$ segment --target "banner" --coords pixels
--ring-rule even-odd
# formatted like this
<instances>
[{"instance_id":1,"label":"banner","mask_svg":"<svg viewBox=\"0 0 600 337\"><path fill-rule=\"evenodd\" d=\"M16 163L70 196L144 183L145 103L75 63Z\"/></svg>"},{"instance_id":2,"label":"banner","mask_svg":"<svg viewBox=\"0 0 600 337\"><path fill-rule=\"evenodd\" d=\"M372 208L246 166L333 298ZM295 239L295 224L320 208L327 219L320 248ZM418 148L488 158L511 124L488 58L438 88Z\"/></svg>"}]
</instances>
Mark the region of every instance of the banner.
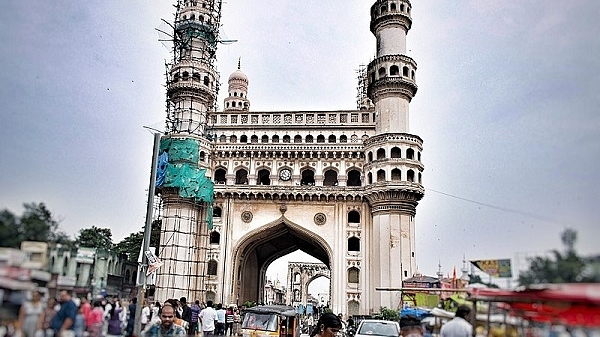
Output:
<instances>
[{"instance_id":1,"label":"banner","mask_svg":"<svg viewBox=\"0 0 600 337\"><path fill-rule=\"evenodd\" d=\"M148 269L146 273L146 277L147 276L153 273L157 269L163 265L163 264L158 258L152 251L149 250L145 252L148 262Z\"/></svg>"},{"instance_id":2,"label":"banner","mask_svg":"<svg viewBox=\"0 0 600 337\"><path fill-rule=\"evenodd\" d=\"M469 261L479 269L493 277L512 277L511 260L509 259L498 259L494 260L475 260Z\"/></svg>"}]
</instances>

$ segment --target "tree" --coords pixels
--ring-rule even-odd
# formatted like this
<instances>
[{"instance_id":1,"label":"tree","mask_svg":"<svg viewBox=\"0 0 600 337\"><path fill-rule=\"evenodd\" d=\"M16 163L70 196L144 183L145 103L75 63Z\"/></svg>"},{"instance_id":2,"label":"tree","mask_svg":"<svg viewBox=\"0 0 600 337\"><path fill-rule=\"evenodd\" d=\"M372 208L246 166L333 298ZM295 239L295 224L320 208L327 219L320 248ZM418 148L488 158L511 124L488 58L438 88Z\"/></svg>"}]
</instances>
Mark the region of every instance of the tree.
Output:
<instances>
[{"instance_id":1,"label":"tree","mask_svg":"<svg viewBox=\"0 0 600 337\"><path fill-rule=\"evenodd\" d=\"M59 230L59 225L50 212L44 203L27 203L23 205L24 211L20 217L17 217L11 212L7 210L0 211L0 246L19 248L22 241L30 241L53 242L69 245L71 241L65 233Z\"/></svg>"},{"instance_id":2,"label":"tree","mask_svg":"<svg viewBox=\"0 0 600 337\"><path fill-rule=\"evenodd\" d=\"M576 230L568 229L562 233L561 238L563 243L566 247L566 253L562 253L557 250L553 250L550 257L537 257L529 259L530 266L528 270L520 274L518 280L519 284L525 286L542 283L566 283L589 282L594 281L585 273L586 265L584 260L576 254L574 247L577 235Z\"/></svg>"},{"instance_id":3,"label":"tree","mask_svg":"<svg viewBox=\"0 0 600 337\"><path fill-rule=\"evenodd\" d=\"M386 307L381 307L379 313L374 313L373 317L379 319L387 320L392 321L398 321L400 317L399 316L399 311L397 310L390 309Z\"/></svg>"},{"instance_id":4,"label":"tree","mask_svg":"<svg viewBox=\"0 0 600 337\"><path fill-rule=\"evenodd\" d=\"M140 231L138 232L132 233L114 246L114 249L118 252L127 254L128 258L128 261L136 263L143 243L144 231ZM150 246L156 248L155 254L159 254L160 234L162 220L154 220L151 225L151 231Z\"/></svg>"},{"instance_id":5,"label":"tree","mask_svg":"<svg viewBox=\"0 0 600 337\"><path fill-rule=\"evenodd\" d=\"M114 250L119 253L123 253L127 255L128 261L133 262L137 262L138 257L140 252L140 249L142 245L144 235L142 231L138 232L132 233L114 246Z\"/></svg>"},{"instance_id":6,"label":"tree","mask_svg":"<svg viewBox=\"0 0 600 337\"><path fill-rule=\"evenodd\" d=\"M55 241L55 234L58 230L58 222L53 219L50 211L46 207L44 203L30 203L28 204L24 204L24 212L20 219L20 224L23 241Z\"/></svg>"},{"instance_id":7,"label":"tree","mask_svg":"<svg viewBox=\"0 0 600 337\"><path fill-rule=\"evenodd\" d=\"M76 245L80 247L97 248L112 249L113 245L112 240L112 231L108 228L100 228L93 226L87 229L82 229L79 231L75 241Z\"/></svg>"},{"instance_id":8,"label":"tree","mask_svg":"<svg viewBox=\"0 0 600 337\"><path fill-rule=\"evenodd\" d=\"M5 209L0 212L0 247L6 247L19 248L21 240L21 236L19 231L19 227L18 220L13 213Z\"/></svg>"}]
</instances>

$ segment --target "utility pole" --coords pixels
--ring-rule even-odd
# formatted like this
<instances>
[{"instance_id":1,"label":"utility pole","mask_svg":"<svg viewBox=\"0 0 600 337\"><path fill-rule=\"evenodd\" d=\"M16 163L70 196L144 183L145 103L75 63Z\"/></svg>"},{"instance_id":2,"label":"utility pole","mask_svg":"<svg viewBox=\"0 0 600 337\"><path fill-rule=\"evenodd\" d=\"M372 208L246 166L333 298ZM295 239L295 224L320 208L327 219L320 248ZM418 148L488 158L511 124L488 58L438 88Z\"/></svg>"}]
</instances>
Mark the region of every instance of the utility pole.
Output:
<instances>
[{"instance_id":1,"label":"utility pole","mask_svg":"<svg viewBox=\"0 0 600 337\"><path fill-rule=\"evenodd\" d=\"M152 163L150 180L148 192L148 196L146 218L142 251L142 263L138 267L140 270L140 281L138 285L137 297L137 301L135 313L134 329L133 336L139 336L141 331L141 313L144 303L146 284L147 280L146 273L148 266L148 259L145 252L149 250L153 215L153 201L154 199L158 160L160 145L161 134L157 132L154 135L154 141Z\"/></svg>"}]
</instances>

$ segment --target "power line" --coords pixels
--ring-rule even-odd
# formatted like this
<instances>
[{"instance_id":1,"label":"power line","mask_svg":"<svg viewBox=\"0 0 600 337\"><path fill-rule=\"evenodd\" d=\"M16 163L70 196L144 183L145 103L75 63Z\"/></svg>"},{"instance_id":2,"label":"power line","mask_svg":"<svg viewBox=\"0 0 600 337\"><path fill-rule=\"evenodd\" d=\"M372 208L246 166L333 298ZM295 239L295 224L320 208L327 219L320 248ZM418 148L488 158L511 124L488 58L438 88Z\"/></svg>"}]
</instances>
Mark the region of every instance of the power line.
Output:
<instances>
[{"instance_id":1,"label":"power line","mask_svg":"<svg viewBox=\"0 0 600 337\"><path fill-rule=\"evenodd\" d=\"M521 215L539 220L547 222L556 223L554 224L564 225L564 223L548 217L537 214L527 212L520 210L508 208L478 201L458 196L429 188L425 188L426 191L430 191L446 196L464 201L486 207L506 212Z\"/></svg>"}]
</instances>

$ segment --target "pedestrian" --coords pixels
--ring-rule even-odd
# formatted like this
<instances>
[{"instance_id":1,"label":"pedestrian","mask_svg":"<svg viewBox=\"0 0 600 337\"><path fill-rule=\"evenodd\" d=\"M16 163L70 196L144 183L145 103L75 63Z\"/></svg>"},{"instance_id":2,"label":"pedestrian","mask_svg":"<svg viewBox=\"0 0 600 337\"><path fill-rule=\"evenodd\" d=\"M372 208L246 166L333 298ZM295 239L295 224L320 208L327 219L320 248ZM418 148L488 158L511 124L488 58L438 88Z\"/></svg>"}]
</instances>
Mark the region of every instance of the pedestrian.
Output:
<instances>
[{"instance_id":1,"label":"pedestrian","mask_svg":"<svg viewBox=\"0 0 600 337\"><path fill-rule=\"evenodd\" d=\"M143 307L141 311L140 324L141 322L141 330L144 330L146 325L149 323L152 315L152 312L150 306L149 306L147 301L144 301L145 305Z\"/></svg>"},{"instance_id":2,"label":"pedestrian","mask_svg":"<svg viewBox=\"0 0 600 337\"><path fill-rule=\"evenodd\" d=\"M81 297L80 300L80 307L85 319L86 323L86 330L90 329L89 328L90 315L93 308L91 303L90 303L86 297Z\"/></svg>"},{"instance_id":3,"label":"pedestrian","mask_svg":"<svg viewBox=\"0 0 600 337\"><path fill-rule=\"evenodd\" d=\"M78 308L72 299L70 291L64 289L59 292L60 308L56 314L52 319L49 327L53 330L54 336L63 337L61 336L67 335L69 331L73 334L73 325L77 316Z\"/></svg>"},{"instance_id":4,"label":"pedestrian","mask_svg":"<svg viewBox=\"0 0 600 337\"><path fill-rule=\"evenodd\" d=\"M226 310L223 309L222 304L218 303L220 304L217 304L217 311L216 309L217 317L216 331L215 334L218 335L224 335L225 333L225 325L226 323L225 318L226 314Z\"/></svg>"},{"instance_id":5,"label":"pedestrian","mask_svg":"<svg viewBox=\"0 0 600 337\"><path fill-rule=\"evenodd\" d=\"M187 321L188 334L192 334L191 331L191 327L190 325L192 317L192 313L190 308L187 304L187 300L186 297L181 297L179 303L180 301L181 309L181 317L186 323Z\"/></svg>"},{"instance_id":6,"label":"pedestrian","mask_svg":"<svg viewBox=\"0 0 600 337\"><path fill-rule=\"evenodd\" d=\"M150 325L155 323L155 321L159 321L160 319L160 315L159 315L161 308L161 303L158 301L156 301L152 309L152 316L149 322Z\"/></svg>"},{"instance_id":7,"label":"pedestrian","mask_svg":"<svg viewBox=\"0 0 600 337\"><path fill-rule=\"evenodd\" d=\"M204 337L208 336L213 335L215 331L215 327L217 319L217 314L213 307L213 302L209 299L206 304L206 308L201 311L199 317L201 323L203 335Z\"/></svg>"},{"instance_id":8,"label":"pedestrian","mask_svg":"<svg viewBox=\"0 0 600 337\"><path fill-rule=\"evenodd\" d=\"M190 308L192 314L191 318L190 327L190 334L194 334L199 331L198 330L198 321L199 315L202 309L201 309L199 304L199 300L196 300L195 302Z\"/></svg>"},{"instance_id":9,"label":"pedestrian","mask_svg":"<svg viewBox=\"0 0 600 337\"><path fill-rule=\"evenodd\" d=\"M150 325L142 332L142 336L154 337L159 336L186 336L186 332L184 328L174 323L175 315L175 310L171 304L165 304L160 310L159 316L160 320L154 321L156 322Z\"/></svg>"},{"instance_id":10,"label":"pedestrian","mask_svg":"<svg viewBox=\"0 0 600 337\"><path fill-rule=\"evenodd\" d=\"M127 320L124 320L124 315L126 318L126 312L122 306L118 306L114 302L109 312L109 315L107 331L107 336L121 336L123 331L123 323Z\"/></svg>"},{"instance_id":11,"label":"pedestrian","mask_svg":"<svg viewBox=\"0 0 600 337\"><path fill-rule=\"evenodd\" d=\"M309 332L313 330L314 328L314 324L315 324L313 315L311 314L313 313L309 313L307 318L306 320L306 324Z\"/></svg>"},{"instance_id":12,"label":"pedestrian","mask_svg":"<svg viewBox=\"0 0 600 337\"><path fill-rule=\"evenodd\" d=\"M225 330L225 334L226 336L229 332L229 336L232 336L233 332L234 316L234 310L233 306L231 306L226 310L225 317L225 323L226 325Z\"/></svg>"},{"instance_id":13,"label":"pedestrian","mask_svg":"<svg viewBox=\"0 0 600 337\"><path fill-rule=\"evenodd\" d=\"M443 325L440 331L440 337L471 337L473 332L473 328L469 321L471 313L471 308L465 305L460 305L457 309L455 316L452 320L448 322Z\"/></svg>"},{"instance_id":14,"label":"pedestrian","mask_svg":"<svg viewBox=\"0 0 600 337\"><path fill-rule=\"evenodd\" d=\"M421 324L421 320L415 315L407 315L400 318L400 330L401 328L400 335L403 337L420 337L424 335L423 328Z\"/></svg>"},{"instance_id":15,"label":"pedestrian","mask_svg":"<svg viewBox=\"0 0 600 337\"><path fill-rule=\"evenodd\" d=\"M234 335L238 335L241 321L241 317L239 309L240 308L236 308L234 311Z\"/></svg>"},{"instance_id":16,"label":"pedestrian","mask_svg":"<svg viewBox=\"0 0 600 337\"><path fill-rule=\"evenodd\" d=\"M55 298L51 297L48 300L44 309L43 316L42 330L45 332L46 336L52 336L53 333L51 327L51 322L57 312L55 308L56 302L57 302Z\"/></svg>"},{"instance_id":17,"label":"pedestrian","mask_svg":"<svg viewBox=\"0 0 600 337\"><path fill-rule=\"evenodd\" d=\"M41 293L37 291L33 291L31 294L31 300L23 303L20 309L17 321L15 327L16 330L21 332L21 336L26 337L34 337L37 331L43 331L44 313L44 306L41 300Z\"/></svg>"},{"instance_id":18,"label":"pedestrian","mask_svg":"<svg viewBox=\"0 0 600 337\"><path fill-rule=\"evenodd\" d=\"M95 300L93 303L93 308L88 316L86 323L88 328L89 336L92 337L100 337L102 334L102 328L104 320L104 314L101 301Z\"/></svg>"},{"instance_id":19,"label":"pedestrian","mask_svg":"<svg viewBox=\"0 0 600 337\"><path fill-rule=\"evenodd\" d=\"M73 325L74 335L76 337L83 337L84 331L86 331L86 326L87 324L85 315L83 309L84 308L80 305L78 308L78 310L75 321Z\"/></svg>"},{"instance_id":20,"label":"pedestrian","mask_svg":"<svg viewBox=\"0 0 600 337\"><path fill-rule=\"evenodd\" d=\"M126 337L131 337L133 334L134 327L135 321L135 316L137 304L137 297L132 297L131 302L128 307L127 320L126 333Z\"/></svg>"},{"instance_id":21,"label":"pedestrian","mask_svg":"<svg viewBox=\"0 0 600 337\"><path fill-rule=\"evenodd\" d=\"M335 337L342 328L342 323L338 316L332 313L325 313L321 315L315 327L311 333L310 332L310 337Z\"/></svg>"}]
</instances>

